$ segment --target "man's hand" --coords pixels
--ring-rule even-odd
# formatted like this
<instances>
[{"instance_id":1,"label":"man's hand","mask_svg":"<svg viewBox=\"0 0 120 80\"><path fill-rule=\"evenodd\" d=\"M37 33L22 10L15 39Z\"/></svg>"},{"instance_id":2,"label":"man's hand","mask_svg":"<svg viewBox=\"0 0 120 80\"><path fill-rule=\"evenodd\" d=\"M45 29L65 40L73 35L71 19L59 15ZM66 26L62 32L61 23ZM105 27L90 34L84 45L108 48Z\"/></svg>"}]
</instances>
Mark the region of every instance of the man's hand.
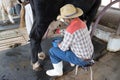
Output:
<instances>
[{"instance_id":1,"label":"man's hand","mask_svg":"<svg viewBox=\"0 0 120 80\"><path fill-rule=\"evenodd\" d=\"M56 34L60 34L60 28L59 30L58 28L54 30L55 35Z\"/></svg>"}]
</instances>

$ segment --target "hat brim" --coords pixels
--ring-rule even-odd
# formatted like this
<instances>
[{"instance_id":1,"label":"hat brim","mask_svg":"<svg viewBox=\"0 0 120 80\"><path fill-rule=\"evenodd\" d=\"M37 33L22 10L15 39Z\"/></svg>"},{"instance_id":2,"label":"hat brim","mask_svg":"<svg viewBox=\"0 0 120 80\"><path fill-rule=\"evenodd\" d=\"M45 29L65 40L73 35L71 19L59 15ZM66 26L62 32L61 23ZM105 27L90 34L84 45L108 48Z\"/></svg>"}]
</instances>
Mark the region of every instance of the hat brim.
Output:
<instances>
[{"instance_id":1,"label":"hat brim","mask_svg":"<svg viewBox=\"0 0 120 80\"><path fill-rule=\"evenodd\" d=\"M67 15L67 17L63 15L59 15L57 16L57 20L65 18L75 18L80 16L84 14L83 13L82 9L78 8L75 9L77 9L77 13L73 15L68 17Z\"/></svg>"}]
</instances>

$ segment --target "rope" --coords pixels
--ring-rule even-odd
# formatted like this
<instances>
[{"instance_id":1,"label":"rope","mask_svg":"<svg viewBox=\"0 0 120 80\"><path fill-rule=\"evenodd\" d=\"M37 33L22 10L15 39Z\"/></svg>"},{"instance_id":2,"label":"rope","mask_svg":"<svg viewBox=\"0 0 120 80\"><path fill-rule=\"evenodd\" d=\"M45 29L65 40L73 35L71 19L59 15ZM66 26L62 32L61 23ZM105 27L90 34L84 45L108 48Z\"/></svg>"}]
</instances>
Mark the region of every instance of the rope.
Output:
<instances>
[{"instance_id":1,"label":"rope","mask_svg":"<svg viewBox=\"0 0 120 80\"><path fill-rule=\"evenodd\" d=\"M79 65L76 65L75 70L75 75L77 75Z\"/></svg>"},{"instance_id":2,"label":"rope","mask_svg":"<svg viewBox=\"0 0 120 80\"><path fill-rule=\"evenodd\" d=\"M93 80L93 73L91 65L90 68L90 80Z\"/></svg>"},{"instance_id":3,"label":"rope","mask_svg":"<svg viewBox=\"0 0 120 80\"><path fill-rule=\"evenodd\" d=\"M93 73L91 65L89 68L90 68L90 80L93 80ZM76 65L75 70L75 77L77 75L78 71L78 69L79 65ZM87 68L86 67L86 69L87 69Z\"/></svg>"}]
</instances>

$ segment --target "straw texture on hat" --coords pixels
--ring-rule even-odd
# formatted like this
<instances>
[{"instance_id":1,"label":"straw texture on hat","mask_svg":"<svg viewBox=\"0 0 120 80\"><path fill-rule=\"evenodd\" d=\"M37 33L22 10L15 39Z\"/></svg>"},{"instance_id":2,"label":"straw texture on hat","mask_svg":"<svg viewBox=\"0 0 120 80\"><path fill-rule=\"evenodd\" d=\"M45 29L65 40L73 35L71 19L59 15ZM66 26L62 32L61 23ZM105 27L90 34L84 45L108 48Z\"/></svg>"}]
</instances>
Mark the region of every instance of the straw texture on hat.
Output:
<instances>
[{"instance_id":1,"label":"straw texture on hat","mask_svg":"<svg viewBox=\"0 0 120 80\"><path fill-rule=\"evenodd\" d=\"M64 5L64 6L60 8L60 15L58 15L57 19L68 18L73 18L81 16L83 13L82 9L78 8L77 9L74 5L70 4L68 4Z\"/></svg>"}]
</instances>

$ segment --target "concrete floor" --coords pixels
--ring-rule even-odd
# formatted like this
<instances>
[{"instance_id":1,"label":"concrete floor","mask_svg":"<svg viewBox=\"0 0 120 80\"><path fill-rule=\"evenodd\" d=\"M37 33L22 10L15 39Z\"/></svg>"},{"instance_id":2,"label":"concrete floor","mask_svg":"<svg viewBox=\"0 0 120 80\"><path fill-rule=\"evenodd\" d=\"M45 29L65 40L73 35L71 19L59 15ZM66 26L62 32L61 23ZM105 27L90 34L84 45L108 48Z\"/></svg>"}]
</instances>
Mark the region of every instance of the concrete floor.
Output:
<instances>
[{"instance_id":1,"label":"concrete floor","mask_svg":"<svg viewBox=\"0 0 120 80\"><path fill-rule=\"evenodd\" d=\"M120 78L120 68L119 70L120 66L120 63L119 65L120 61L120 52L114 53L110 52L106 52L108 53L97 62L96 61L95 66L94 64L92 68L93 70L93 80L119 80ZM78 74L76 77L74 74L75 70L71 72L66 75L62 76L63 77L56 79L59 80L90 80L90 71L86 71L82 70L79 68Z\"/></svg>"},{"instance_id":2,"label":"concrete floor","mask_svg":"<svg viewBox=\"0 0 120 80\"><path fill-rule=\"evenodd\" d=\"M75 72L74 68L71 68L69 64L65 62L64 63L64 70L65 74L62 76L58 78L46 76L45 71L51 68L52 68L52 66L50 62L49 57L43 62L43 69L41 71L37 72L36 72L32 70L32 66L30 64L30 45L28 44L24 46L19 46L19 47L3 51L0 52L0 80L90 80L89 73L89 71L85 71L80 68L79 67L78 73L79 74L75 76L74 73ZM96 60L98 60L92 68L93 68L94 80L119 80L120 78L119 73L120 75L120 68L119 70L120 64L119 65L120 59L120 52L113 53L111 52L106 51L105 47L105 43L101 42L96 39L93 41L95 48L95 53L101 55L95 56ZM42 47L47 54L49 47L50 49L51 44L50 43L52 39L47 39L42 42ZM103 57L99 58L99 57L103 55L104 55ZM45 46L44 44L49 44Z\"/></svg>"},{"instance_id":3,"label":"concrete floor","mask_svg":"<svg viewBox=\"0 0 120 80\"><path fill-rule=\"evenodd\" d=\"M75 69L71 67L70 66L68 63L64 62L64 75L58 78L46 76L45 71L51 68L52 68L52 66L50 62L49 55L47 58L43 63L42 70L38 72L33 71L30 62L31 61L30 57L31 55L30 50L30 46L29 44L25 44L27 45L16 47L18 48L7 49L9 50L0 51L0 80L90 80L90 76L89 71L84 71L83 69L79 68L78 73L78 75L74 75ZM92 68L93 68L93 79L96 80L119 80L120 78L120 68L119 70L120 64L120 52L112 53L114 52L108 52L106 49L106 43L103 42L95 38L93 38L93 42L95 49L94 59L96 60L95 63ZM51 40L53 39L47 39L42 42L42 46L43 50L47 55L48 51L48 50L51 46ZM12 28L9 25L9 27L4 25L4 29L3 26L0 25L0 30ZM14 27L13 25L13 28L16 28L16 26ZM17 25L18 26L19 22Z\"/></svg>"}]
</instances>

